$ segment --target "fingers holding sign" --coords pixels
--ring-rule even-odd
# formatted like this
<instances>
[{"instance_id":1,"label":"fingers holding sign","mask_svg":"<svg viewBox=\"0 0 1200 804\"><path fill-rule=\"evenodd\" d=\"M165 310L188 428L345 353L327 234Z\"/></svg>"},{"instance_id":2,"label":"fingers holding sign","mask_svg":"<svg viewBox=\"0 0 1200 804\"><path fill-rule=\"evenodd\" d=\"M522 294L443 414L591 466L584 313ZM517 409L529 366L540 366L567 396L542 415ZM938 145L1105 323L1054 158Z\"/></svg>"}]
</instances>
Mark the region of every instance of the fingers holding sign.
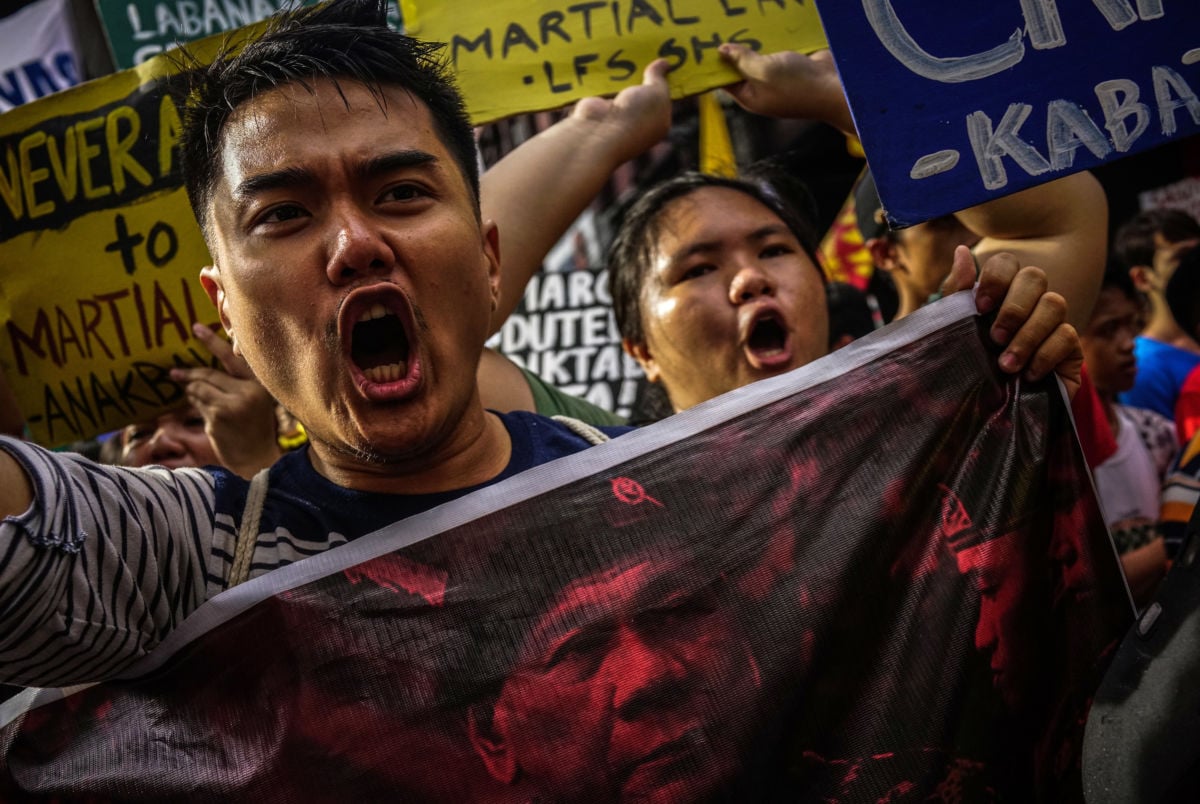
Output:
<instances>
[{"instance_id":1,"label":"fingers holding sign","mask_svg":"<svg viewBox=\"0 0 1200 804\"><path fill-rule=\"evenodd\" d=\"M1063 382L1072 398L1081 380L1083 357L1077 332L1067 321L1067 303L1063 296L1048 289L1047 275L1040 267L1022 266L1012 254L999 253L986 259L979 273L976 301L977 310L982 314L998 311L988 334L993 342L1005 348L999 359L1000 370L1010 374L1022 372L1027 379L1038 380L1054 371ZM956 248L952 270L943 287L943 292L953 292L970 288L974 273L974 258L966 246Z\"/></svg>"},{"instance_id":2,"label":"fingers holding sign","mask_svg":"<svg viewBox=\"0 0 1200 804\"><path fill-rule=\"evenodd\" d=\"M656 59L644 69L642 83L626 88L610 99L599 97L584 98L575 105L572 114L575 118L603 125L612 134L605 134L622 152L614 157L615 165L634 158L666 137L671 123L671 97L667 76L670 68L667 59Z\"/></svg>"},{"instance_id":3,"label":"fingers holding sign","mask_svg":"<svg viewBox=\"0 0 1200 804\"><path fill-rule=\"evenodd\" d=\"M718 49L721 56L742 75L743 80L724 89L746 110L759 114L784 118L799 118L825 122L851 135L856 134L853 121L831 53L827 49L806 55L791 50L763 55L741 44L725 43Z\"/></svg>"},{"instance_id":4,"label":"fingers holding sign","mask_svg":"<svg viewBox=\"0 0 1200 804\"><path fill-rule=\"evenodd\" d=\"M277 439L276 401L258 381L244 360L233 353L231 346L216 332L198 323L193 329L194 334L220 362L224 370L205 367L171 370L171 378L184 386L186 397L204 419L206 432L222 465L245 477L250 477L260 469L271 465L281 454Z\"/></svg>"}]
</instances>

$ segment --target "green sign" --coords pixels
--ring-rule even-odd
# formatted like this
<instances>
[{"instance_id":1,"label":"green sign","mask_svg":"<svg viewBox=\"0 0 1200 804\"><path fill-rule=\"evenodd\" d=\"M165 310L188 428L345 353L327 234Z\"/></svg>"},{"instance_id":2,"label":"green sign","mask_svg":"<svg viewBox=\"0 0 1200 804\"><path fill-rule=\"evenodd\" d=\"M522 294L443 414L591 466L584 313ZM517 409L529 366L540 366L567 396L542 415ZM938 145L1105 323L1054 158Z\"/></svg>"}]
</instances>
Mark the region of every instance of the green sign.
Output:
<instances>
[{"instance_id":1,"label":"green sign","mask_svg":"<svg viewBox=\"0 0 1200 804\"><path fill-rule=\"evenodd\" d=\"M117 70L133 67L162 52L178 45L252 24L268 17L282 9L315 4L319 0L95 0ZM400 28L400 13L393 2L389 11L389 20L396 29Z\"/></svg>"}]
</instances>

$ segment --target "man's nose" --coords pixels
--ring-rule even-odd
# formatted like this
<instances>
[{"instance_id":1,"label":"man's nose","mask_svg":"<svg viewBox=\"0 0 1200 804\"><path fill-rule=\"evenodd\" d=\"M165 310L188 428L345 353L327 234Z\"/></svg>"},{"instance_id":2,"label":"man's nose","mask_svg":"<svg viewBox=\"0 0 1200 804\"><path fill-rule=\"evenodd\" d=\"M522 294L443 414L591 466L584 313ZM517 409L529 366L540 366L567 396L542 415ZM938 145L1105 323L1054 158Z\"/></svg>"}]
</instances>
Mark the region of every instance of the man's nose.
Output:
<instances>
[{"instance_id":1,"label":"man's nose","mask_svg":"<svg viewBox=\"0 0 1200 804\"><path fill-rule=\"evenodd\" d=\"M999 640L999 631L994 620L995 614L991 606L984 603L981 607L975 633L975 645L977 650L981 652L991 652L997 647Z\"/></svg>"},{"instance_id":2,"label":"man's nose","mask_svg":"<svg viewBox=\"0 0 1200 804\"><path fill-rule=\"evenodd\" d=\"M350 204L336 210L332 246L327 267L327 275L334 285L343 285L368 274L389 272L395 265L395 254L387 241L380 226L372 220L370 214Z\"/></svg>"},{"instance_id":3,"label":"man's nose","mask_svg":"<svg viewBox=\"0 0 1200 804\"><path fill-rule=\"evenodd\" d=\"M667 647L659 644L630 628L623 628L618 642L610 653L606 664L615 689L613 707L618 717L628 721L637 719L642 713L661 707L670 707L684 691L684 684L688 671L684 661Z\"/></svg>"},{"instance_id":4,"label":"man's nose","mask_svg":"<svg viewBox=\"0 0 1200 804\"><path fill-rule=\"evenodd\" d=\"M773 295L774 291L773 283L763 269L755 264L746 264L738 270L730 284L730 298L732 303L737 304L743 303L764 295Z\"/></svg>"}]
</instances>

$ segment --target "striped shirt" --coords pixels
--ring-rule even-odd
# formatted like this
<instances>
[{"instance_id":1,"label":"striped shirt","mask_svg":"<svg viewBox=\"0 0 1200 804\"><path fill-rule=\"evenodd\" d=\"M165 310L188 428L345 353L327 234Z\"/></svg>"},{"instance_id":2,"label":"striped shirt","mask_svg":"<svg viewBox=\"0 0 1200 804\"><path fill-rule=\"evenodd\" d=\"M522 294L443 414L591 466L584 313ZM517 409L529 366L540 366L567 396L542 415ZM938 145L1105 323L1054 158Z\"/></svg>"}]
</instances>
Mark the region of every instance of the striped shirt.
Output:
<instances>
[{"instance_id":1,"label":"striped shirt","mask_svg":"<svg viewBox=\"0 0 1200 804\"><path fill-rule=\"evenodd\" d=\"M97 465L80 456L50 452L23 442L0 437L0 447L23 465L34 487L34 503L26 513L0 521L0 683L51 688L110 678L146 654L199 605L226 588L249 483L226 470L212 467L202 470L131 469ZM366 493L337 486L314 471L305 448L288 454L273 466L251 565L250 578L324 551L542 463L587 448L588 442L560 423L531 413L501 415L512 439L512 457L504 472L481 486L423 495ZM612 436L630 428L602 428Z\"/></svg>"}]
</instances>

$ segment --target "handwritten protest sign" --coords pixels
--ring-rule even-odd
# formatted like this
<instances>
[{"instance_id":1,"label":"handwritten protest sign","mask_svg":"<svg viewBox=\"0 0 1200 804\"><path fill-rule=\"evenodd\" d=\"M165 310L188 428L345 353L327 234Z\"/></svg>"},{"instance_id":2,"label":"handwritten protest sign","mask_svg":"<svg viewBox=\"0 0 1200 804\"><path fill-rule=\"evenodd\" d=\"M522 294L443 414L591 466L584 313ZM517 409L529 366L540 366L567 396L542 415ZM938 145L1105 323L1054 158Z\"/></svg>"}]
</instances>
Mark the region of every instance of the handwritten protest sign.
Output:
<instances>
[{"instance_id":1,"label":"handwritten protest sign","mask_svg":"<svg viewBox=\"0 0 1200 804\"><path fill-rule=\"evenodd\" d=\"M613 314L607 270L578 269L564 272L546 272L533 277L517 310L504 322L496 341L497 348L520 365L561 390L624 417L629 417L643 374L635 360L624 353Z\"/></svg>"},{"instance_id":2,"label":"handwritten protest sign","mask_svg":"<svg viewBox=\"0 0 1200 804\"><path fill-rule=\"evenodd\" d=\"M48 95L79 83L79 62L72 39L69 20L70 12L65 0L38 0L0 19L0 40L3 44L0 54L0 114L31 100Z\"/></svg>"},{"instance_id":3,"label":"handwritten protest sign","mask_svg":"<svg viewBox=\"0 0 1200 804\"><path fill-rule=\"evenodd\" d=\"M117 69L124 69L138 65L179 43L192 41L255 23L287 7L313 4L317 0L97 0L96 4Z\"/></svg>"},{"instance_id":4,"label":"handwritten protest sign","mask_svg":"<svg viewBox=\"0 0 1200 804\"><path fill-rule=\"evenodd\" d=\"M1010 0L982 5L948 1L867 0L821 5L822 16L883 203L893 225L920 222L1200 131L1200 5L1193 3L1164 4L1161 0L1101 0L1057 5L1051 0Z\"/></svg>"},{"instance_id":5,"label":"handwritten protest sign","mask_svg":"<svg viewBox=\"0 0 1200 804\"><path fill-rule=\"evenodd\" d=\"M133 67L177 45L226 32L261 21L282 9L316 4L319 0L95 0L117 69ZM399 29L400 24L398 7L392 2L389 9L389 22Z\"/></svg>"},{"instance_id":6,"label":"handwritten protest sign","mask_svg":"<svg viewBox=\"0 0 1200 804\"><path fill-rule=\"evenodd\" d=\"M641 80L641 69L656 58L665 57L678 72L672 74L672 92L678 98L737 81L737 73L722 62L715 49L724 42L742 43L767 52L789 49L809 51L825 46L820 24L811 0L530 0L502 0L486 3L456 3L443 0L401 0L401 8L407 32L421 38L447 42L449 55L474 121L480 124L518 113L554 108L586 96L614 93Z\"/></svg>"},{"instance_id":7,"label":"handwritten protest sign","mask_svg":"<svg viewBox=\"0 0 1200 804\"><path fill-rule=\"evenodd\" d=\"M90 437L183 402L182 390L167 377L169 367L211 364L212 357L191 335L192 322L215 323L216 314L197 281L198 271L209 257L182 187L177 147L180 134L180 113L162 85L173 68L164 56L132 69L21 107L0 117L0 308L0 368L12 386L35 439L48 446ZM211 54L218 42L198 43L197 55Z\"/></svg>"}]
</instances>

